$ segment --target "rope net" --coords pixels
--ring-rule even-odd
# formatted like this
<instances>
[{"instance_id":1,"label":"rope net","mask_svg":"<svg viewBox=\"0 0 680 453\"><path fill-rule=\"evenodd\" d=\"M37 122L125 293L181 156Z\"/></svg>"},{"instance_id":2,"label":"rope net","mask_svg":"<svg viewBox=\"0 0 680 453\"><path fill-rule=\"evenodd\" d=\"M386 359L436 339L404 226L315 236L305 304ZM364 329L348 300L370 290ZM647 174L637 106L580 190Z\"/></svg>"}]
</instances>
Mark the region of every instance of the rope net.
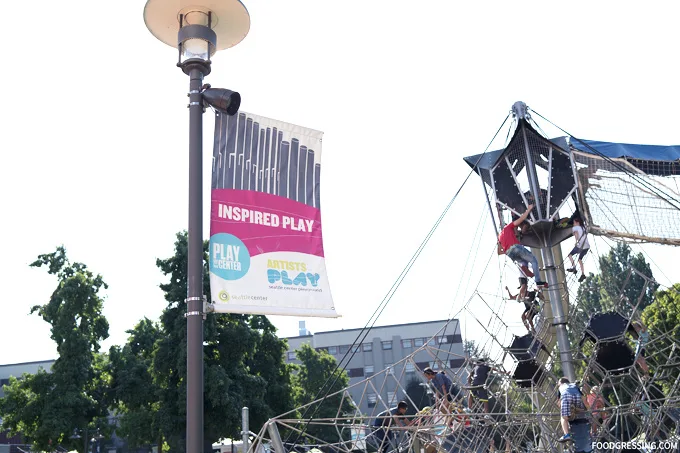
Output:
<instances>
[{"instance_id":1,"label":"rope net","mask_svg":"<svg viewBox=\"0 0 680 453\"><path fill-rule=\"evenodd\" d=\"M577 151L572 148L572 153L577 169L583 212L586 217L590 234L603 235L617 240L633 242L652 242L665 244L680 245L680 163L674 162L602 158L593 154Z\"/></svg>"},{"instance_id":2,"label":"rope net","mask_svg":"<svg viewBox=\"0 0 680 453\"><path fill-rule=\"evenodd\" d=\"M452 319L404 358L350 386L266 422L250 446L249 452L273 453L364 453L553 452L559 448L576 451L575 443L557 443L563 435L558 390L562 366L553 326L565 320L553 318L551 305L561 304L565 313L570 343L569 355L580 380L577 384L589 406L582 415L587 421L589 440L604 443L597 451L620 452L627 449L625 442L657 442L656 449L677 449L680 438L680 328L675 324L646 331L636 324L659 284L628 265L617 297L593 308L588 287L578 290L580 281L592 284L583 274L579 280L558 262L558 291L530 288L532 300L505 294L500 284L496 293L485 293L477 287L468 298L467 285L461 310L455 315L485 334L480 342L463 346L444 339L461 334L459 319ZM607 159L571 149L572 162L563 147L535 138L528 129L528 148L536 167L537 205L531 217L562 223L559 211L577 212L577 206L585 218L589 233L621 240L680 245L680 169L671 163ZM509 145L504 159L493 170L480 168L485 196L502 226L524 211L530 201L525 156L527 147L515 149ZM451 386L443 396L424 372L428 368ZM409 406L401 424L389 414L403 400ZM487 379L480 383L471 378L482 365L490 367ZM522 318L508 315L510 304L526 304ZM568 228L565 234L551 242L554 246L572 233ZM484 154L475 157L474 167L483 160ZM574 183L574 170L578 179L578 192ZM561 300L550 301L550 293Z\"/></svg>"},{"instance_id":3,"label":"rope net","mask_svg":"<svg viewBox=\"0 0 680 453\"><path fill-rule=\"evenodd\" d=\"M446 332L459 332L459 321L454 319L404 359L347 388L271 420L262 429L249 450L283 452L317 453L382 452L388 453L522 452L554 451L561 434L557 387L561 367L552 329L553 319L547 315L548 293L537 292L538 312L532 316L533 329L526 328L522 319L510 319L502 314L508 303L518 303L500 296L475 291L459 314L485 331L485 340L461 353L461 344L446 343ZM657 283L630 267L625 272L618 300L609 302L605 313L594 313L576 298L577 280L569 274L561 281L563 298L573 300L568 319L573 348L571 352L584 396L591 404L587 416L592 442L611 442L610 447L598 451L622 452L621 442L655 442L676 448L680 437L680 337L673 326L666 331L649 330L644 366L635 352L638 335L633 323L641 317L641 301L657 288ZM423 372L426 366L446 375L452 382L449 399L440 398ZM493 369L482 387L471 386L469 378L481 357ZM406 417L407 426L398 426L383 412L398 405L399 401L405 401L409 407ZM313 413L317 405L328 405L330 400L335 402L334 414L325 418L300 418L301 412ZM632 294L630 286L634 279L645 280L639 294ZM385 418L389 427L385 431L375 426ZM371 408L370 413L362 413L357 409L366 403Z\"/></svg>"}]
</instances>

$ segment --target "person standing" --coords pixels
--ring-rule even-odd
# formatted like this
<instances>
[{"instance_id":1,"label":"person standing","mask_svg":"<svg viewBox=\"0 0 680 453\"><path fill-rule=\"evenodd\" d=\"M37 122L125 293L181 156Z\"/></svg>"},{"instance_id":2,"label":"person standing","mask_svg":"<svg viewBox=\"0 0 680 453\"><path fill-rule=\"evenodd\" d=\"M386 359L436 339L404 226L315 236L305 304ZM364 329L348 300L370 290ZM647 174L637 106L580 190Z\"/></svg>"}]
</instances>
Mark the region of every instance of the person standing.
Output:
<instances>
[{"instance_id":1,"label":"person standing","mask_svg":"<svg viewBox=\"0 0 680 453\"><path fill-rule=\"evenodd\" d=\"M575 247L570 252L568 256L571 263L571 268L567 269L568 272L577 273L573 256L578 255L578 261L581 272L581 276L578 281L581 282L586 279L583 262L582 260L588 252L590 247L585 230L584 229L580 218L577 217L573 219L572 233L575 239Z\"/></svg>"},{"instance_id":2,"label":"person standing","mask_svg":"<svg viewBox=\"0 0 680 453\"><path fill-rule=\"evenodd\" d=\"M472 409L475 397L481 402L483 403L484 411L489 414L489 399L488 392L486 388L486 384L491 370L496 370L487 364L485 358L480 358L475 362L475 366L468 379L469 384L468 389L471 391L468 395L468 408Z\"/></svg>"},{"instance_id":3,"label":"person standing","mask_svg":"<svg viewBox=\"0 0 680 453\"><path fill-rule=\"evenodd\" d=\"M561 425L564 435L557 441L561 443L569 441L574 442L574 449L575 453L590 453L592 450L592 446L590 422L583 397L581 392L577 385L570 383L569 378L563 377L559 379L558 388L560 399L560 405Z\"/></svg>"}]
</instances>

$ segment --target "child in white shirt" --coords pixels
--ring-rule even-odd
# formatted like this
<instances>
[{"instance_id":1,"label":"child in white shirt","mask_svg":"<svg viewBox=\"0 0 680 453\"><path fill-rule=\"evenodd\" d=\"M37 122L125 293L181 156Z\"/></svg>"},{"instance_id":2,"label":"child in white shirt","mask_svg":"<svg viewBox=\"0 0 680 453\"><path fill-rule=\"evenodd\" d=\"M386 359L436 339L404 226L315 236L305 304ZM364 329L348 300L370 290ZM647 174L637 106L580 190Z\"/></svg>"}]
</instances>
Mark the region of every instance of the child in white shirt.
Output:
<instances>
[{"instance_id":1,"label":"child in white shirt","mask_svg":"<svg viewBox=\"0 0 680 453\"><path fill-rule=\"evenodd\" d=\"M590 246L587 237L587 235L584 229L580 218L574 218L572 231L576 241L575 247L571 251L569 254L569 258L571 262L571 268L566 270L575 274L577 273L573 256L578 254L578 261L581 271L581 276L579 279L579 283L586 279L584 268L582 260L589 250Z\"/></svg>"}]
</instances>

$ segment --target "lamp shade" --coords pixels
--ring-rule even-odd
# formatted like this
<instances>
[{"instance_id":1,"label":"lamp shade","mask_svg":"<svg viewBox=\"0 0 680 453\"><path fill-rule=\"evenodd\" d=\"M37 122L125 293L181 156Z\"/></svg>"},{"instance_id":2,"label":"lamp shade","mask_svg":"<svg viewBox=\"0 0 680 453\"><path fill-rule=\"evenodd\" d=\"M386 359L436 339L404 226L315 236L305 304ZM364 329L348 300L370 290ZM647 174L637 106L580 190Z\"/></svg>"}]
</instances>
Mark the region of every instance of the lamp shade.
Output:
<instances>
[{"instance_id":1,"label":"lamp shade","mask_svg":"<svg viewBox=\"0 0 680 453\"><path fill-rule=\"evenodd\" d=\"M146 26L154 36L162 42L177 49L178 41L178 33L180 26L180 15L188 17L197 16L201 13L211 13L211 27L217 36L216 50L223 50L234 46L241 42L249 32L250 26L250 16L244 5L238 0L148 0L144 9L144 18Z\"/></svg>"}]
</instances>

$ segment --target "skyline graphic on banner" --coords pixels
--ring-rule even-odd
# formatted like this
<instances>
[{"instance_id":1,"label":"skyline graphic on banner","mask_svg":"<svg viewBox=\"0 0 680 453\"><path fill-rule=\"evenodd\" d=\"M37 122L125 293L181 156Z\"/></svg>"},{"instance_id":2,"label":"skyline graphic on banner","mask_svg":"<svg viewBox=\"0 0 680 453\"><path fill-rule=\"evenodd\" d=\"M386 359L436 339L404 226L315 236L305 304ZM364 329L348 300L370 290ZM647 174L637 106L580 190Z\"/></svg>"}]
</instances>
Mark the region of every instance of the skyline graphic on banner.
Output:
<instances>
[{"instance_id":1,"label":"skyline graphic on banner","mask_svg":"<svg viewBox=\"0 0 680 453\"><path fill-rule=\"evenodd\" d=\"M215 147L218 151L213 158L213 168L212 189L233 189L248 190L281 196L320 209L320 164L317 160L317 153L314 149L303 144L300 136L293 136L284 141L284 131L274 126L265 128L251 116L241 112L235 116L216 115L216 129L224 132L215 135Z\"/></svg>"}]
</instances>

